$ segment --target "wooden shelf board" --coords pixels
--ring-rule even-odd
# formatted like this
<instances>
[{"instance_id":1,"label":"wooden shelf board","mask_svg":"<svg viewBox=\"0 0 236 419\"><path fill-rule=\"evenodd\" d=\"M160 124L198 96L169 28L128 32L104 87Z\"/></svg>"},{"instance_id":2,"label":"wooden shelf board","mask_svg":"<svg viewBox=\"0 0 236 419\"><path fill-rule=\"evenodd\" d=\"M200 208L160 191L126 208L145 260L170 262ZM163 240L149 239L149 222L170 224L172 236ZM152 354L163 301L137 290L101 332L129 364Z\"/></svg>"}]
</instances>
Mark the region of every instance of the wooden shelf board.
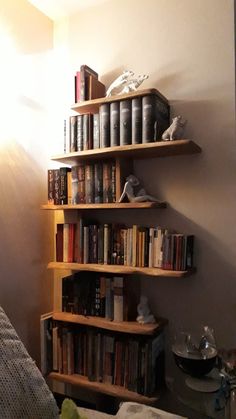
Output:
<instances>
[{"instance_id":1,"label":"wooden shelf board","mask_svg":"<svg viewBox=\"0 0 236 419\"><path fill-rule=\"evenodd\" d=\"M65 205L59 205L45 204L41 205L41 209L46 210L72 210L76 209L81 210L91 210L96 209L94 210L115 209L141 209L162 208L166 208L167 204L167 203L163 201L164 202L143 202L137 203L133 202L127 203L113 203L87 204Z\"/></svg>"},{"instance_id":2,"label":"wooden shelf board","mask_svg":"<svg viewBox=\"0 0 236 419\"><path fill-rule=\"evenodd\" d=\"M109 103L137 97L140 97L148 95L157 95L162 98L164 102L168 103L167 99L156 89L152 88L151 89L147 89L137 90L137 91L120 95L115 95L108 97L104 97L96 99L90 100L85 101L73 104L71 107L71 109L79 113L94 113L98 112L99 108L100 105L104 103Z\"/></svg>"},{"instance_id":3,"label":"wooden shelf board","mask_svg":"<svg viewBox=\"0 0 236 419\"><path fill-rule=\"evenodd\" d=\"M123 400L127 400L147 404L151 404L155 403L158 399L158 397L149 397L130 391L123 387L115 385L96 382L94 381L89 381L87 377L81 375L75 374L71 375L61 374L53 372L48 375L49 378L54 379L58 381L85 388L91 391L97 392L109 395Z\"/></svg>"},{"instance_id":4,"label":"wooden shelf board","mask_svg":"<svg viewBox=\"0 0 236 419\"><path fill-rule=\"evenodd\" d=\"M54 156L51 158L52 160L71 165L76 164L79 160L98 159L102 158L129 157L139 159L180 155L200 153L201 149L194 141L186 139L170 141L160 141L134 145L134 144L123 146L110 147L98 149L86 150L78 152L68 153Z\"/></svg>"},{"instance_id":5,"label":"wooden shelf board","mask_svg":"<svg viewBox=\"0 0 236 419\"><path fill-rule=\"evenodd\" d=\"M153 324L146 324L142 325L135 321L125 322L117 322L113 321L100 317L86 316L80 315L64 312L53 312L53 319L55 320L72 323L95 327L107 330L131 334L146 335L152 335L162 329L169 322L165 319L161 318L157 319L157 323Z\"/></svg>"},{"instance_id":6,"label":"wooden shelf board","mask_svg":"<svg viewBox=\"0 0 236 419\"><path fill-rule=\"evenodd\" d=\"M120 274L138 274L151 276L172 277L179 278L188 276L192 274L195 270L193 269L189 271L181 271L165 270L158 268L148 268L134 267L122 265L116 265L94 264L82 264L76 263L54 262L50 262L48 265L48 269L59 269L77 271L91 271L107 273Z\"/></svg>"}]
</instances>

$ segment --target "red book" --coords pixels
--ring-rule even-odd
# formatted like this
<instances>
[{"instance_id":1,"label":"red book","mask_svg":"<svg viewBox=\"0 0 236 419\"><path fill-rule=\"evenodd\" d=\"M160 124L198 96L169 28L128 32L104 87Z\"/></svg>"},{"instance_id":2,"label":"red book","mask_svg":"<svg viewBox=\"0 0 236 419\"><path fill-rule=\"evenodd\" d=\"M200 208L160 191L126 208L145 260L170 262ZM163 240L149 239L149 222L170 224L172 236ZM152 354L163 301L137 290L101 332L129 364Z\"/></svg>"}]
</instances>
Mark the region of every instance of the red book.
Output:
<instances>
[{"instance_id":1,"label":"red book","mask_svg":"<svg viewBox=\"0 0 236 419\"><path fill-rule=\"evenodd\" d=\"M75 101L76 103L80 101L80 71L77 71L75 77Z\"/></svg>"},{"instance_id":2,"label":"red book","mask_svg":"<svg viewBox=\"0 0 236 419\"><path fill-rule=\"evenodd\" d=\"M59 262L63 262L63 224L57 224L56 241L56 261Z\"/></svg>"}]
</instances>

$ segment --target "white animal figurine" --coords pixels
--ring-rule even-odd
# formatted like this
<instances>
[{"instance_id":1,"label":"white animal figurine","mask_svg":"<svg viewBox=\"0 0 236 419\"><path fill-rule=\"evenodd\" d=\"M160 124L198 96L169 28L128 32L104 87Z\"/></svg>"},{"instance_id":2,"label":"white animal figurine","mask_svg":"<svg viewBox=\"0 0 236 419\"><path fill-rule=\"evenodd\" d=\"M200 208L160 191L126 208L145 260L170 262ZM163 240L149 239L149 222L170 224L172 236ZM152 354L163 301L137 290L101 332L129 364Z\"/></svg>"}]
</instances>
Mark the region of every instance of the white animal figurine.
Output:
<instances>
[{"instance_id":1,"label":"white animal figurine","mask_svg":"<svg viewBox=\"0 0 236 419\"><path fill-rule=\"evenodd\" d=\"M172 122L170 126L166 129L162 135L162 140L166 141L170 141L177 140L182 138L183 134L187 121L188 120L183 120L181 115L178 115L172 119Z\"/></svg>"},{"instance_id":2,"label":"white animal figurine","mask_svg":"<svg viewBox=\"0 0 236 419\"><path fill-rule=\"evenodd\" d=\"M108 97L112 95L113 91L119 88L124 84L126 83L129 77L134 75L134 72L130 70L126 70L118 77L113 81L107 90L106 95L106 97Z\"/></svg>"},{"instance_id":3,"label":"white animal figurine","mask_svg":"<svg viewBox=\"0 0 236 419\"><path fill-rule=\"evenodd\" d=\"M136 319L140 324L155 323L156 323L155 317L153 315L150 310L148 303L148 298L145 296L143 294L140 298L140 302L137 307L138 315Z\"/></svg>"},{"instance_id":4,"label":"white animal figurine","mask_svg":"<svg viewBox=\"0 0 236 419\"><path fill-rule=\"evenodd\" d=\"M120 93L120 94L127 93L134 91L136 91L138 87L142 84L142 82L148 78L150 76L143 74L145 75L140 75L135 79L136 78L128 80L127 80L125 85Z\"/></svg>"},{"instance_id":5,"label":"white animal figurine","mask_svg":"<svg viewBox=\"0 0 236 419\"><path fill-rule=\"evenodd\" d=\"M119 200L120 203L124 199L126 195L130 203L131 202L148 202L146 201L153 202L162 202L152 196L147 194L147 192L143 188L138 190L136 194L135 191L135 187L139 185L140 183L137 177L133 175L131 175L126 178L126 183L125 183L123 191Z\"/></svg>"}]
</instances>

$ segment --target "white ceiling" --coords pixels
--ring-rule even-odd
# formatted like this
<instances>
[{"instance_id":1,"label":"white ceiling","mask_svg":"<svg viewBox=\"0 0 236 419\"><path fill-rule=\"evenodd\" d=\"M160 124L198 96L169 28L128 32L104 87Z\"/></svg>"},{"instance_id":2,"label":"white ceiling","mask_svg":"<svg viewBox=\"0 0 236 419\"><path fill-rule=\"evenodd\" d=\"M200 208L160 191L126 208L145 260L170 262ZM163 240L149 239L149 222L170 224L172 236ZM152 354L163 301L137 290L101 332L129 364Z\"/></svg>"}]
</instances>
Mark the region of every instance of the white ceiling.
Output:
<instances>
[{"instance_id":1,"label":"white ceiling","mask_svg":"<svg viewBox=\"0 0 236 419\"><path fill-rule=\"evenodd\" d=\"M104 2L108 0L27 0L32 4L38 9L46 15L53 20L56 20L67 16L79 11L79 10L87 8Z\"/></svg>"}]
</instances>

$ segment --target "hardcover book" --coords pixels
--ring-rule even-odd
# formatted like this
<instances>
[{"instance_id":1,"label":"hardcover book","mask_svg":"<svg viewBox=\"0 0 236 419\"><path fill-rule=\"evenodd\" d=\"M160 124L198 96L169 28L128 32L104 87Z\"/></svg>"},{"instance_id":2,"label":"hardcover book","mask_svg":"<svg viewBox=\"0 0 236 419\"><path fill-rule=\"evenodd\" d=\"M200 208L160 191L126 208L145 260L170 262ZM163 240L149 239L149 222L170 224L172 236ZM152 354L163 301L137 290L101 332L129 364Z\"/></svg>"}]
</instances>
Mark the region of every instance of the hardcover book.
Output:
<instances>
[{"instance_id":1,"label":"hardcover book","mask_svg":"<svg viewBox=\"0 0 236 419\"><path fill-rule=\"evenodd\" d=\"M110 105L110 143L111 147L120 145L120 105L118 101L114 102L113 101Z\"/></svg>"},{"instance_id":2,"label":"hardcover book","mask_svg":"<svg viewBox=\"0 0 236 419\"><path fill-rule=\"evenodd\" d=\"M131 144L131 100L127 99L126 100L120 101L120 144L121 146Z\"/></svg>"},{"instance_id":3,"label":"hardcover book","mask_svg":"<svg viewBox=\"0 0 236 419\"><path fill-rule=\"evenodd\" d=\"M147 95L142 98L142 142L147 143L155 141L161 141L161 136L164 131L169 127L170 120L169 109L169 105L167 99L166 102L162 96L151 95Z\"/></svg>"},{"instance_id":4,"label":"hardcover book","mask_svg":"<svg viewBox=\"0 0 236 419\"><path fill-rule=\"evenodd\" d=\"M100 130L99 117L99 113L97 113L93 115L93 148L95 149L100 147Z\"/></svg>"},{"instance_id":5,"label":"hardcover book","mask_svg":"<svg viewBox=\"0 0 236 419\"><path fill-rule=\"evenodd\" d=\"M142 97L132 98L132 144L137 144L142 143Z\"/></svg>"},{"instance_id":6,"label":"hardcover book","mask_svg":"<svg viewBox=\"0 0 236 419\"><path fill-rule=\"evenodd\" d=\"M98 78L98 74L92 69L89 66L85 65L81 65L80 70L80 101L83 101L88 99L88 79L90 75L91 75L96 78Z\"/></svg>"},{"instance_id":7,"label":"hardcover book","mask_svg":"<svg viewBox=\"0 0 236 419\"><path fill-rule=\"evenodd\" d=\"M83 115L78 115L77 118L77 151L82 151L84 149L83 144Z\"/></svg>"},{"instance_id":8,"label":"hardcover book","mask_svg":"<svg viewBox=\"0 0 236 419\"><path fill-rule=\"evenodd\" d=\"M77 151L77 116L71 116L69 120L70 122L70 152L74 152Z\"/></svg>"},{"instance_id":9,"label":"hardcover book","mask_svg":"<svg viewBox=\"0 0 236 419\"><path fill-rule=\"evenodd\" d=\"M110 145L110 108L109 103L105 103L101 105L99 109L100 129L100 147L102 148L111 146Z\"/></svg>"}]
</instances>

